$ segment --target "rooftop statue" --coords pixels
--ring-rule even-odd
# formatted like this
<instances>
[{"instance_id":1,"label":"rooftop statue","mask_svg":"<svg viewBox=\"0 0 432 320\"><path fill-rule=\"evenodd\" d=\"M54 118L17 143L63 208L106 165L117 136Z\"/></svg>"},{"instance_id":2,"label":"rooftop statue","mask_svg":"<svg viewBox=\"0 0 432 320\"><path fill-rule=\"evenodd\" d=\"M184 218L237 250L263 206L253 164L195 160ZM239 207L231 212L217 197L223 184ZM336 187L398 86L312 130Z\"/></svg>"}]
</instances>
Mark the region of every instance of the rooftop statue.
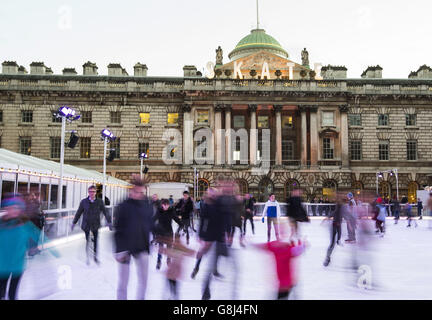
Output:
<instances>
[{"instance_id":1,"label":"rooftop statue","mask_svg":"<svg viewBox=\"0 0 432 320\"><path fill-rule=\"evenodd\" d=\"M308 52L305 47L304 49L301 53L302 63L303 66L305 66L309 67L309 56Z\"/></svg>"},{"instance_id":2,"label":"rooftop statue","mask_svg":"<svg viewBox=\"0 0 432 320\"><path fill-rule=\"evenodd\" d=\"M216 50L216 65L222 65L223 63L223 51L219 45L218 48Z\"/></svg>"}]
</instances>

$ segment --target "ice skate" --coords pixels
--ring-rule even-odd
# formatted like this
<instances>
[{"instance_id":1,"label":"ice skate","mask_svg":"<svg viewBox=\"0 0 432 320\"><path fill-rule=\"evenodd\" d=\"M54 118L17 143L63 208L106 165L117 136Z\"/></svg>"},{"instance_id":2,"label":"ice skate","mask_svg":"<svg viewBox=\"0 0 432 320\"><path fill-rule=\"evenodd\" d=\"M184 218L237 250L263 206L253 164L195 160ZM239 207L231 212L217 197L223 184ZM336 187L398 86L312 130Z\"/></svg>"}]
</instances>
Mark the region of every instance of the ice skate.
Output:
<instances>
[{"instance_id":1,"label":"ice skate","mask_svg":"<svg viewBox=\"0 0 432 320\"><path fill-rule=\"evenodd\" d=\"M194 268L192 273L191 276L192 279L196 279L195 278L199 270L199 268Z\"/></svg>"},{"instance_id":2,"label":"ice skate","mask_svg":"<svg viewBox=\"0 0 432 320\"><path fill-rule=\"evenodd\" d=\"M324 260L323 264L326 268L329 264L330 262L330 257L326 257L325 262Z\"/></svg>"}]
</instances>

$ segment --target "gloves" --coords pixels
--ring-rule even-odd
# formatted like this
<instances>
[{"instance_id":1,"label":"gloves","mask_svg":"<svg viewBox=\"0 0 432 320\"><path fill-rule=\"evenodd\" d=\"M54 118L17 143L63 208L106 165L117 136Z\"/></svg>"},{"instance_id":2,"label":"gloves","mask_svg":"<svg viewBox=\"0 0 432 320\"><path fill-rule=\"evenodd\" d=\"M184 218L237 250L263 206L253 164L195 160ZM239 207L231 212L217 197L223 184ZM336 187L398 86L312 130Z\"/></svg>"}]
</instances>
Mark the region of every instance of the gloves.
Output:
<instances>
[{"instance_id":1,"label":"gloves","mask_svg":"<svg viewBox=\"0 0 432 320\"><path fill-rule=\"evenodd\" d=\"M109 230L112 231L113 229L112 223L108 223Z\"/></svg>"},{"instance_id":2,"label":"gloves","mask_svg":"<svg viewBox=\"0 0 432 320\"><path fill-rule=\"evenodd\" d=\"M262 217L262 223L264 223L265 219L266 218Z\"/></svg>"},{"instance_id":3,"label":"gloves","mask_svg":"<svg viewBox=\"0 0 432 320\"><path fill-rule=\"evenodd\" d=\"M75 224L72 224L71 226L71 230L72 232L75 226Z\"/></svg>"}]
</instances>

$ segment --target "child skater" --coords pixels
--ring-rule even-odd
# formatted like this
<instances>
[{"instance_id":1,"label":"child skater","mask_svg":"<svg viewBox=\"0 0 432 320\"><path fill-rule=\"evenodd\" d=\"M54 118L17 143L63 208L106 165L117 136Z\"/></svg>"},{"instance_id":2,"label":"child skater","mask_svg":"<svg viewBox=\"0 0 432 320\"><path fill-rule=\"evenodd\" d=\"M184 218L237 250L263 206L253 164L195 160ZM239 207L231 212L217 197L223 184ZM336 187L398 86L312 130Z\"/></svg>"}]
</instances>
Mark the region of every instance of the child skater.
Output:
<instances>
[{"instance_id":1,"label":"child skater","mask_svg":"<svg viewBox=\"0 0 432 320\"><path fill-rule=\"evenodd\" d=\"M293 288L297 283L294 275L295 265L293 259L303 253L306 247L305 241L300 241L302 240L285 242L278 238L276 241L268 242L264 244L257 244L256 247L266 250L272 253L274 257L276 265L276 270L278 281L278 285L277 300L288 299ZM282 236L286 234L284 225L281 225Z\"/></svg>"}]
</instances>

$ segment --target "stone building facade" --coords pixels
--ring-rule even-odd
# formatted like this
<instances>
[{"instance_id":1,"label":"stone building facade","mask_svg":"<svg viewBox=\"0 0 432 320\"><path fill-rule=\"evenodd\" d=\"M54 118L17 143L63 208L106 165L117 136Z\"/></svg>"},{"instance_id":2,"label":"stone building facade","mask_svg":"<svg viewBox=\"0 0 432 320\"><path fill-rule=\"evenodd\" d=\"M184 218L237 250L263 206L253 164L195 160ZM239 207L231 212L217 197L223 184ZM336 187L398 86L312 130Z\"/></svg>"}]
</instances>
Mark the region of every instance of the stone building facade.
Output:
<instances>
[{"instance_id":1,"label":"stone building facade","mask_svg":"<svg viewBox=\"0 0 432 320\"><path fill-rule=\"evenodd\" d=\"M396 193L396 177L385 171L397 169L399 196L408 195L414 200L416 190L432 183L432 79L425 65L405 79L382 79L382 67L368 67L360 79L346 79L346 67L324 67L320 75L310 68L307 55L301 65L292 62L276 40L262 30L255 30L243 39L230 55L233 60L226 64L218 63L212 78L204 77L191 66L185 66L185 77L147 77L147 66L136 63L133 77L119 64L109 64L109 76L98 75L96 63L87 62L83 66L83 76L71 68L65 68L62 75L53 74L41 61L31 64L30 74L15 62L5 61L0 79L0 147L55 161L59 160L59 141L61 124L52 114L62 105L72 106L81 114L81 119L66 126L68 131L74 130L81 139L75 149L66 148L64 162L90 169L102 171L103 145L100 136L101 129L108 128L120 139L110 147L117 150L116 159L108 163L107 172L126 181L140 170L139 152L149 153L145 163L149 169L147 176L153 182L171 181L193 183L195 167L199 170L199 193L213 185L220 175L231 177L237 181L242 191L252 193L262 201L270 191L283 200L293 188L301 187L307 199L328 194L332 190L349 191L376 190L378 172L384 172L378 179L379 193L390 196ZM199 164L193 156L200 141L194 141L197 132L205 127L214 135L208 140L211 163ZM219 135L222 129L246 130L248 141L230 140L230 133ZM261 158L268 142L262 137L264 129L270 129L270 159ZM239 163L239 152L247 144L247 163ZM177 160L166 164L167 152ZM269 163L269 171L256 170ZM261 43L255 42L258 33Z\"/></svg>"}]
</instances>

